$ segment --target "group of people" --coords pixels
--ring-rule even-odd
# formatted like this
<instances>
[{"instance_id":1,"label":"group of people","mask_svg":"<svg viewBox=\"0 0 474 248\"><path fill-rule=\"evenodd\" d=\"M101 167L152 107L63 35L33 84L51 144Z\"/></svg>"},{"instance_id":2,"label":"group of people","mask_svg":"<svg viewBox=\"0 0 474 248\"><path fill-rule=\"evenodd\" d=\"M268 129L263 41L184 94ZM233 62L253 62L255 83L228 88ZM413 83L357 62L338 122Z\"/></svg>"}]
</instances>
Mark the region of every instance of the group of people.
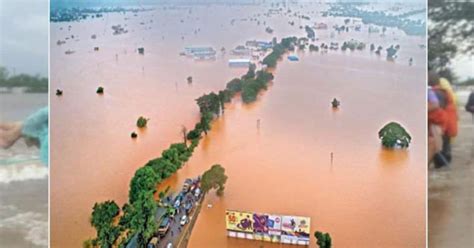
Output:
<instances>
[{"instance_id":1,"label":"group of people","mask_svg":"<svg viewBox=\"0 0 474 248\"><path fill-rule=\"evenodd\" d=\"M429 71L428 74L428 155L428 162L429 164L433 163L435 168L440 168L449 165L452 159L451 148L452 139L458 134L458 127L457 98L448 80L439 76L435 71ZM472 92L465 107L466 111L471 112L474 116L474 93Z\"/></svg>"}]
</instances>

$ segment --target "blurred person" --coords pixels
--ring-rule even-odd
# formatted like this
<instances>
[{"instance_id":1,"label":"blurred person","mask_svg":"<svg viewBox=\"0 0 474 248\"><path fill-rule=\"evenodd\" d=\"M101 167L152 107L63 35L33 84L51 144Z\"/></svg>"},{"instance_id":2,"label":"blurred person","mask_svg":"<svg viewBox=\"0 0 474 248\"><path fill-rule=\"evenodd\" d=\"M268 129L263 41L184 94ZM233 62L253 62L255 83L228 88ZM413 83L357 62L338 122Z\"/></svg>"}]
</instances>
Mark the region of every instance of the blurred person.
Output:
<instances>
[{"instance_id":1,"label":"blurred person","mask_svg":"<svg viewBox=\"0 0 474 248\"><path fill-rule=\"evenodd\" d=\"M428 124L428 166L432 162L435 155L441 151L442 147L442 131L441 126L435 123L429 121ZM435 113L439 110L439 100L432 88L428 88L428 98L427 96L428 104L428 115Z\"/></svg>"},{"instance_id":2,"label":"blurred person","mask_svg":"<svg viewBox=\"0 0 474 248\"><path fill-rule=\"evenodd\" d=\"M465 106L466 111L470 112L471 113L473 117L473 122L474 120L474 91L471 91L470 96L469 94L468 100Z\"/></svg>"},{"instance_id":3,"label":"blurred person","mask_svg":"<svg viewBox=\"0 0 474 248\"><path fill-rule=\"evenodd\" d=\"M451 93L444 87L440 86L440 77L433 71L428 72L428 83L438 99L438 108L431 109L428 114L428 119L431 124L440 125L442 132L442 150L434 155L433 159L436 169L447 165L452 161L451 150L451 139L457 135L457 112L455 103Z\"/></svg>"}]
</instances>

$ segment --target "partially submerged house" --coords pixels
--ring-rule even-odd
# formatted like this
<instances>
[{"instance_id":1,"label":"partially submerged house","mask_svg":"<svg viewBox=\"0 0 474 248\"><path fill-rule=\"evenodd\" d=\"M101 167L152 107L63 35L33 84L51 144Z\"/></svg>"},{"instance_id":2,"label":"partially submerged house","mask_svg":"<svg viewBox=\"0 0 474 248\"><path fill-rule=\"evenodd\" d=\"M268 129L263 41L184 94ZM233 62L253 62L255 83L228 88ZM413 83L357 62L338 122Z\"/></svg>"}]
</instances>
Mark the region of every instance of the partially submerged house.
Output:
<instances>
[{"instance_id":1,"label":"partially submerged house","mask_svg":"<svg viewBox=\"0 0 474 248\"><path fill-rule=\"evenodd\" d=\"M246 67L246 68L250 66L251 62L251 60L249 59L229 59L228 63L230 67Z\"/></svg>"}]
</instances>

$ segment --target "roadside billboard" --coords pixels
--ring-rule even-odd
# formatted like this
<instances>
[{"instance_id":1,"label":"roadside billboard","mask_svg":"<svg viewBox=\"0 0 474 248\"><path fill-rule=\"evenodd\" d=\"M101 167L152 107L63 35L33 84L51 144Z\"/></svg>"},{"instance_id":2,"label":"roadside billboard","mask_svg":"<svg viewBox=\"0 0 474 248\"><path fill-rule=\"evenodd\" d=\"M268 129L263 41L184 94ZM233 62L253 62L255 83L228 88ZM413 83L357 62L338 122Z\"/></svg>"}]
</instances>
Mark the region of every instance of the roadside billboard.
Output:
<instances>
[{"instance_id":1,"label":"roadside billboard","mask_svg":"<svg viewBox=\"0 0 474 248\"><path fill-rule=\"evenodd\" d=\"M254 213L253 216L253 227L254 233L262 234L268 234L268 229L267 225L268 215L264 214Z\"/></svg>"},{"instance_id":2,"label":"roadside billboard","mask_svg":"<svg viewBox=\"0 0 474 248\"><path fill-rule=\"evenodd\" d=\"M226 210L226 229L230 231L253 233L253 213L240 211Z\"/></svg>"},{"instance_id":3,"label":"roadside billboard","mask_svg":"<svg viewBox=\"0 0 474 248\"><path fill-rule=\"evenodd\" d=\"M279 243L303 245L309 245L310 233L310 217L289 216L285 216L270 214L255 213L240 211L226 210L226 228L229 237L243 238L247 239Z\"/></svg>"},{"instance_id":4,"label":"roadside billboard","mask_svg":"<svg viewBox=\"0 0 474 248\"><path fill-rule=\"evenodd\" d=\"M310 217L288 216L282 216L281 235L282 243L301 244L309 242L310 236Z\"/></svg>"}]
</instances>

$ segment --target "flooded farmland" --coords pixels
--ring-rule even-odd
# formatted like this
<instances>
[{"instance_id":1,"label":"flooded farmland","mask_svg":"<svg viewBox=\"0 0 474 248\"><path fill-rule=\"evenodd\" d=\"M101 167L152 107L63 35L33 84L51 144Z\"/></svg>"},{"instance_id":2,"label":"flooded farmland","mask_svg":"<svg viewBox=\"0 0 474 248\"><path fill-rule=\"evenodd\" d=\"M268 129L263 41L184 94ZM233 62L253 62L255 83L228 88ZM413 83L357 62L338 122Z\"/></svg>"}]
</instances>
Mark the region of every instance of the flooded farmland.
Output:
<instances>
[{"instance_id":1,"label":"flooded farmland","mask_svg":"<svg viewBox=\"0 0 474 248\"><path fill-rule=\"evenodd\" d=\"M212 191L205 199L205 204L212 203L213 208L204 208L199 216L188 247L260 247L259 242L227 238L224 218L226 209L233 209L304 216L311 216L311 233L317 230L330 231L335 247L425 247L425 189L426 184L425 133L425 50L419 47L426 38L405 35L399 29L388 29L386 35L369 34L365 25L361 32L350 32L333 35L331 29L316 31L317 43L355 39L387 47L398 43L401 48L396 62L389 62L366 49L362 51L296 52L300 62L280 61L274 72L275 78L267 91L262 92L255 103L243 104L238 97L227 105L225 114L213 122L211 132L202 140L188 163L160 186L178 189L186 178L199 175L216 162L225 167L228 178L224 196L218 199ZM228 67L227 60L236 57L219 51L214 61L197 61L178 55L186 45L209 45L219 50L222 46L228 51L248 40L270 40L274 37L305 36L305 31L297 26L323 21L331 25L343 23L344 18L322 17L319 11L324 5L292 6L293 11L305 11L314 18L307 21L284 15L263 16L269 6L244 5L208 5L168 7L156 6L153 10L135 13L106 13L103 17L76 22L51 23L51 90L63 89L63 96L51 98L51 247L79 247L84 240L96 236L88 221L95 202L113 199L121 206L127 201L130 180L137 169L160 154L170 144L181 140L181 125L192 128L199 118L199 110L194 100L205 93L222 89L228 81L245 73L247 69ZM399 121L412 135L413 141L407 151L389 151L382 149L376 132L389 121ZM137 118L142 115L150 118L147 129L138 132L138 140L129 139ZM248 19L259 14L258 19L274 29L272 34L267 33L264 26ZM341 107L337 112L330 109L330 101L335 97L341 100ZM121 24L128 32L114 36L111 26ZM102 96L95 93L97 86L104 86L105 92ZM140 47L146 48L142 56L135 51ZM192 85L185 82L188 75L193 77ZM413 66L408 65L408 58L414 58ZM334 163L330 163L331 151L334 155ZM64 40L65 44L57 45L57 40ZM294 19L296 26L287 24ZM312 248L316 241L311 237Z\"/></svg>"}]
</instances>

